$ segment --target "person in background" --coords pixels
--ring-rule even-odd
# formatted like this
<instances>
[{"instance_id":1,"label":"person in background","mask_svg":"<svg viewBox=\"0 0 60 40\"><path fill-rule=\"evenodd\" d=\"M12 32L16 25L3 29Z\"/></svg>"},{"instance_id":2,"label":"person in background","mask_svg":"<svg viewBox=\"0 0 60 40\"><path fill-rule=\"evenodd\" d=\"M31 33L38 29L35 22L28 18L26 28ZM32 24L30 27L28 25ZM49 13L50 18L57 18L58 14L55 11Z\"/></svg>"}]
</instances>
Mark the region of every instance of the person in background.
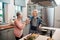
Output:
<instances>
[{"instance_id":1,"label":"person in background","mask_svg":"<svg viewBox=\"0 0 60 40\"><path fill-rule=\"evenodd\" d=\"M38 17L38 11L37 10L33 10L32 15L33 16L28 16L30 19L30 32L28 33L37 33L39 28L40 26L41 28L41 24L42 20Z\"/></svg>"},{"instance_id":2,"label":"person in background","mask_svg":"<svg viewBox=\"0 0 60 40\"><path fill-rule=\"evenodd\" d=\"M14 22L15 26L14 29L14 34L16 38L16 40L18 40L23 37L23 30L26 24L28 24L27 21L23 22L22 21L22 16L19 11L18 13L17 11L17 16L16 14L17 18L17 20L16 18Z\"/></svg>"}]
</instances>

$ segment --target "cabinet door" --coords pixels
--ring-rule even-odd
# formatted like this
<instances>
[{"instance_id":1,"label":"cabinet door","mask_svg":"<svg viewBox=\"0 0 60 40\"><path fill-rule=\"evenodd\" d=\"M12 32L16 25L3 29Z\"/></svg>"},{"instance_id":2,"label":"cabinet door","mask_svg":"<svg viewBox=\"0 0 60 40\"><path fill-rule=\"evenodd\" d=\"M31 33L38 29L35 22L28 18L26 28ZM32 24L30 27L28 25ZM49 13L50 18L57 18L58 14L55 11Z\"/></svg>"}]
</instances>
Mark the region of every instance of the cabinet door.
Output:
<instances>
[{"instance_id":1,"label":"cabinet door","mask_svg":"<svg viewBox=\"0 0 60 40\"><path fill-rule=\"evenodd\" d=\"M0 40L1 40L1 30L0 32Z\"/></svg>"},{"instance_id":2,"label":"cabinet door","mask_svg":"<svg viewBox=\"0 0 60 40\"><path fill-rule=\"evenodd\" d=\"M0 40L15 40L15 35L14 37L13 29L8 29L0 31Z\"/></svg>"},{"instance_id":3,"label":"cabinet door","mask_svg":"<svg viewBox=\"0 0 60 40\"><path fill-rule=\"evenodd\" d=\"M11 40L15 40L15 35L14 37L13 29L8 29L7 34L8 32L8 39Z\"/></svg>"},{"instance_id":4,"label":"cabinet door","mask_svg":"<svg viewBox=\"0 0 60 40\"><path fill-rule=\"evenodd\" d=\"M4 30L0 31L0 40L8 40L7 37L8 39L7 35L8 37L7 32L7 30Z\"/></svg>"}]
</instances>

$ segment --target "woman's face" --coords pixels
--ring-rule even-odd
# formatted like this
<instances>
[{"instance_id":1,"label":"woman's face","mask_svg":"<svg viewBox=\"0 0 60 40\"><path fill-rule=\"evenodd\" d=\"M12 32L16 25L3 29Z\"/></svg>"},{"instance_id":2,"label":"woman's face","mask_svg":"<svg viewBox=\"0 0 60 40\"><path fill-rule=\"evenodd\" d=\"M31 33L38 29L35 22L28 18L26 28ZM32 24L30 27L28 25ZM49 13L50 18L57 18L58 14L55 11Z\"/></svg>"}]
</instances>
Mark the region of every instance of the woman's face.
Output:
<instances>
[{"instance_id":1,"label":"woman's face","mask_svg":"<svg viewBox=\"0 0 60 40\"><path fill-rule=\"evenodd\" d=\"M23 16L21 15L18 16L21 20Z\"/></svg>"},{"instance_id":2,"label":"woman's face","mask_svg":"<svg viewBox=\"0 0 60 40\"><path fill-rule=\"evenodd\" d=\"M34 11L33 14L34 17L38 16L37 15L37 11Z\"/></svg>"}]
</instances>

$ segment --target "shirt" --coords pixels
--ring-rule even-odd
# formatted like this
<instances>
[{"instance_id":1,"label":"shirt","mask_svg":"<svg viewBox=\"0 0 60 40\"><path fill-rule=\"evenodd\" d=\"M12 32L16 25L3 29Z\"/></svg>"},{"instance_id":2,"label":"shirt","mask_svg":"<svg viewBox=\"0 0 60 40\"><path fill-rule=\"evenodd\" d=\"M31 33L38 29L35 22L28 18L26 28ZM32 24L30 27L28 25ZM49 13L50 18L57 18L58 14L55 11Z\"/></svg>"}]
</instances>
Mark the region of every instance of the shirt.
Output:
<instances>
[{"instance_id":1,"label":"shirt","mask_svg":"<svg viewBox=\"0 0 60 40\"><path fill-rule=\"evenodd\" d=\"M37 18L33 18L32 23L32 25L36 27L37 25L38 27Z\"/></svg>"},{"instance_id":2,"label":"shirt","mask_svg":"<svg viewBox=\"0 0 60 40\"><path fill-rule=\"evenodd\" d=\"M42 22L42 21L39 17L35 18L37 19L37 27L39 27L39 26ZM33 24L32 22L34 18L33 16L32 16L29 17L31 21L30 20L30 25L32 28Z\"/></svg>"},{"instance_id":3,"label":"shirt","mask_svg":"<svg viewBox=\"0 0 60 40\"><path fill-rule=\"evenodd\" d=\"M14 35L17 37L21 37L23 32L24 27L22 22L17 20L15 20L14 25L15 23L14 31Z\"/></svg>"}]
</instances>

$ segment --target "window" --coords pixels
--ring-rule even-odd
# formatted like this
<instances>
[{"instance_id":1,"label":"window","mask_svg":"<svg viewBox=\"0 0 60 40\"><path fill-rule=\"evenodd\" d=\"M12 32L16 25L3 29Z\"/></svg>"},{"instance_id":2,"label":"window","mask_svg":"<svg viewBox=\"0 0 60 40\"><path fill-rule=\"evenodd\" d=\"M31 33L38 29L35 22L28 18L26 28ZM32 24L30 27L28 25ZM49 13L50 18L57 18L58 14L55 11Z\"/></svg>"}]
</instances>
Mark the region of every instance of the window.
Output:
<instances>
[{"instance_id":1,"label":"window","mask_svg":"<svg viewBox=\"0 0 60 40\"><path fill-rule=\"evenodd\" d=\"M15 12L22 12L22 7L20 6L15 6Z\"/></svg>"},{"instance_id":2,"label":"window","mask_svg":"<svg viewBox=\"0 0 60 40\"><path fill-rule=\"evenodd\" d=\"M20 12L22 12L22 6L15 6L15 13ZM16 18L16 13L15 16Z\"/></svg>"},{"instance_id":3,"label":"window","mask_svg":"<svg viewBox=\"0 0 60 40\"><path fill-rule=\"evenodd\" d=\"M56 4L59 5L60 5L60 0L55 0Z\"/></svg>"},{"instance_id":4,"label":"window","mask_svg":"<svg viewBox=\"0 0 60 40\"><path fill-rule=\"evenodd\" d=\"M4 3L0 2L0 22L3 22L3 7L2 9L3 4Z\"/></svg>"}]
</instances>

